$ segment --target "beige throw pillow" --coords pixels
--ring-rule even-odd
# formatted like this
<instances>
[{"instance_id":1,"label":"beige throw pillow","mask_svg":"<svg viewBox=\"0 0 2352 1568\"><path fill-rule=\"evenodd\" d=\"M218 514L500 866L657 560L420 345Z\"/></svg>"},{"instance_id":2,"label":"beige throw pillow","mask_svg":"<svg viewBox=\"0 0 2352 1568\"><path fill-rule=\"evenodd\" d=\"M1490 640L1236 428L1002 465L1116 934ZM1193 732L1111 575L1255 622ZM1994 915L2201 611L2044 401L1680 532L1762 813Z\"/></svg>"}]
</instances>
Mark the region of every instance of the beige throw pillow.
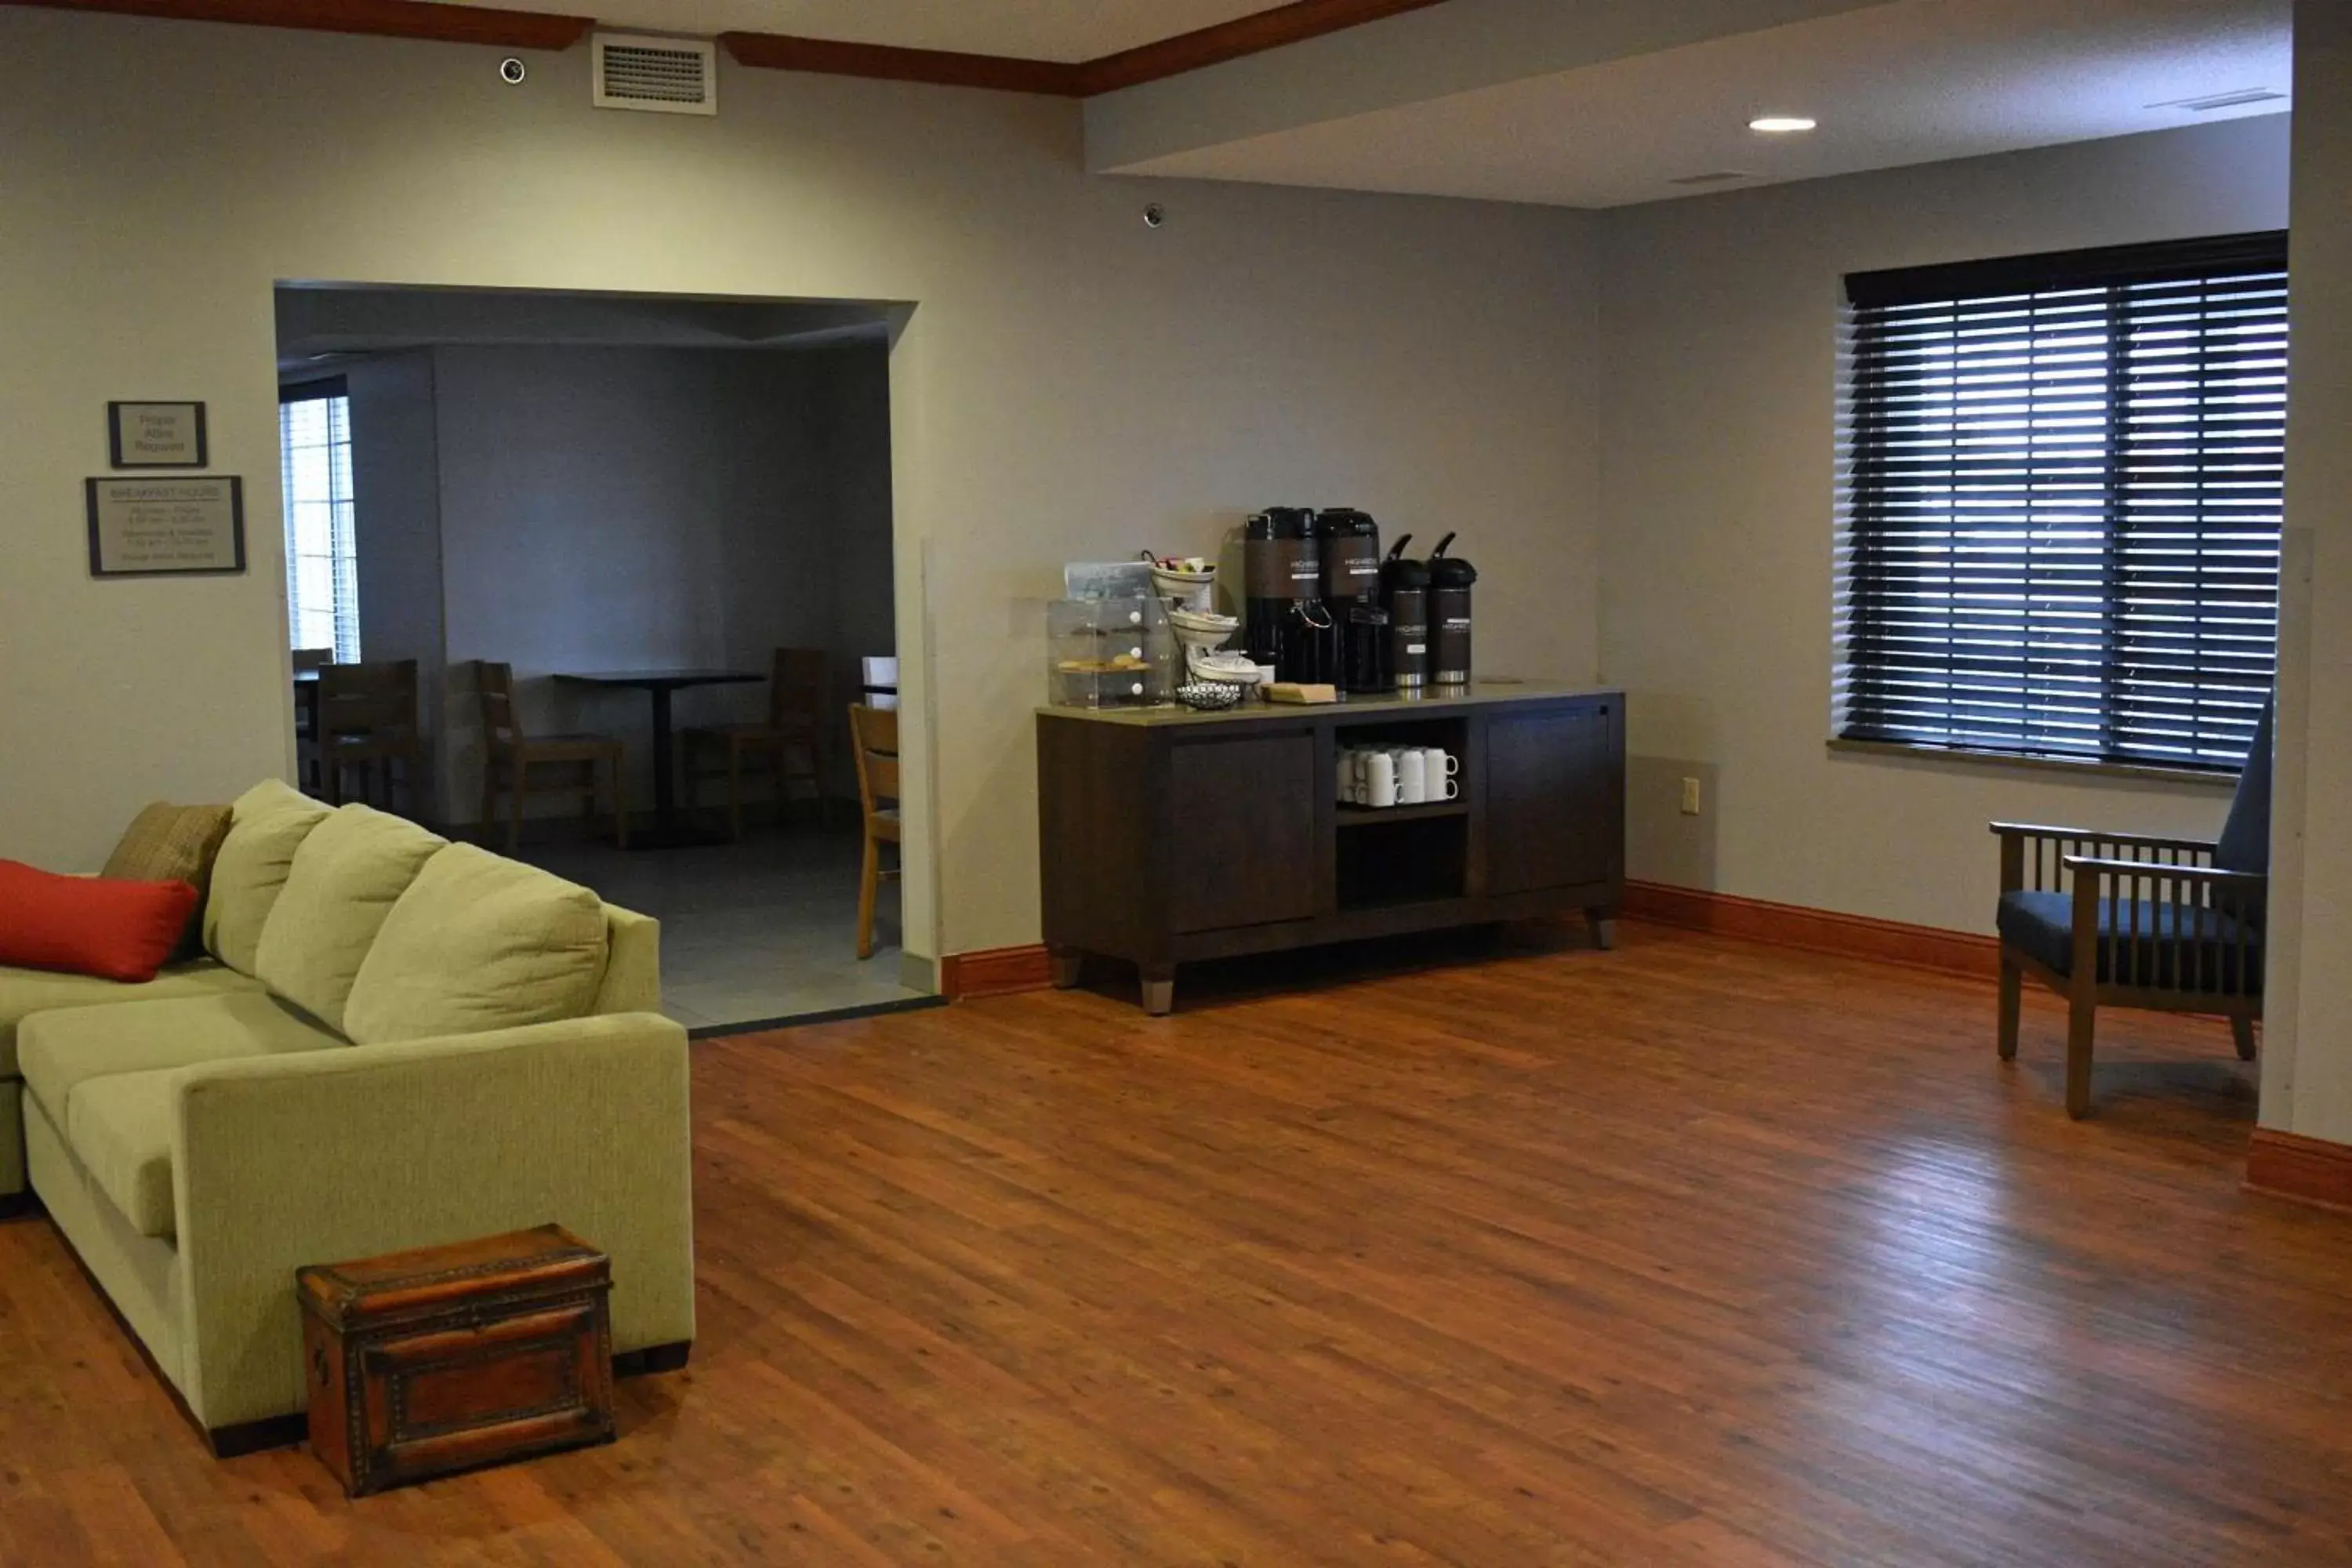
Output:
<instances>
[{"instance_id":1,"label":"beige throw pillow","mask_svg":"<svg viewBox=\"0 0 2352 1568\"><path fill-rule=\"evenodd\" d=\"M402 818L358 804L331 813L302 842L261 934L253 973L275 993L338 1031L344 1030L345 1004L361 967L389 912L431 858L447 847L447 841Z\"/></svg>"},{"instance_id":2,"label":"beige throw pillow","mask_svg":"<svg viewBox=\"0 0 2352 1568\"><path fill-rule=\"evenodd\" d=\"M100 871L103 878L147 881L188 881L199 894L198 909L173 959L179 962L202 951L202 904L211 879L213 864L231 824L231 807L225 805L178 805L158 801L141 810Z\"/></svg>"},{"instance_id":3,"label":"beige throw pillow","mask_svg":"<svg viewBox=\"0 0 2352 1568\"><path fill-rule=\"evenodd\" d=\"M329 809L277 780L268 780L247 791L231 807L231 826L214 860L209 894L204 906L202 935L205 948L217 960L240 973L253 976L262 931L288 875L295 854L309 833L330 815Z\"/></svg>"},{"instance_id":4,"label":"beige throw pillow","mask_svg":"<svg viewBox=\"0 0 2352 1568\"><path fill-rule=\"evenodd\" d=\"M387 917L351 992L345 1012L345 1034L362 1046L474 1033L587 1016L594 1005L607 960L605 919L601 901L591 890L468 845L457 844L433 858Z\"/></svg>"}]
</instances>

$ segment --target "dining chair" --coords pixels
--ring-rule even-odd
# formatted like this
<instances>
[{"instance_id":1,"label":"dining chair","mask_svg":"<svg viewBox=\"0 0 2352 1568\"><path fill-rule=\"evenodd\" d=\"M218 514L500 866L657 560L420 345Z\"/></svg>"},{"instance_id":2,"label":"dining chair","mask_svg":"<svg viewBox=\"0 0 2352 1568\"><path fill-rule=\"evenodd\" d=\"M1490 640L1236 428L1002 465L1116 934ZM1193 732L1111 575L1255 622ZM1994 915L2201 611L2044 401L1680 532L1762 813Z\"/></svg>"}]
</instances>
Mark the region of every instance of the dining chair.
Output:
<instances>
[{"instance_id":1,"label":"dining chair","mask_svg":"<svg viewBox=\"0 0 2352 1568\"><path fill-rule=\"evenodd\" d=\"M881 863L881 845L900 843L898 728L897 710L858 704L849 707L851 733L863 824L863 848L857 920L857 958L864 960L873 955L876 905L880 880L900 876L898 868L885 868Z\"/></svg>"},{"instance_id":2,"label":"dining chair","mask_svg":"<svg viewBox=\"0 0 2352 1568\"><path fill-rule=\"evenodd\" d=\"M357 772L360 799L376 805L377 766L382 766L383 808L391 809L396 763L399 783L410 815L417 813L426 750L419 713L417 660L327 664L318 669L314 742L324 795L330 805L344 804L346 777Z\"/></svg>"},{"instance_id":3,"label":"dining chair","mask_svg":"<svg viewBox=\"0 0 2352 1568\"><path fill-rule=\"evenodd\" d=\"M2000 891L1996 920L2000 942L1997 1051L2003 1061L2015 1058L2019 1042L2022 980L2029 975L2068 999L2069 1017L2065 1067L2065 1100L2068 1116L2079 1119L2089 1110L2095 1012L2102 1005L2227 1016L2239 1058L2252 1061L2257 1051L2255 1026L2262 1016L2270 825L2273 703L2266 700L2220 837L2214 840L2005 823L1990 825L2000 842Z\"/></svg>"},{"instance_id":4,"label":"dining chair","mask_svg":"<svg viewBox=\"0 0 2352 1568\"><path fill-rule=\"evenodd\" d=\"M626 750L622 740L593 732L530 736L523 730L513 708L511 666L506 662L477 661L476 680L484 745L480 816L482 833L486 840L495 821L501 774L512 805L507 826L508 854L519 852L526 798L531 795L569 795L580 797L583 820L593 823L595 813L599 763L609 770L615 843L625 850L628 845L628 816L625 799ZM578 771L561 782L534 783L531 769L559 766Z\"/></svg>"},{"instance_id":5,"label":"dining chair","mask_svg":"<svg viewBox=\"0 0 2352 1568\"><path fill-rule=\"evenodd\" d=\"M333 648L296 648L291 651L291 668L296 677L293 688L295 732L299 786L307 792L324 794L318 731L318 671L335 661Z\"/></svg>"},{"instance_id":6,"label":"dining chair","mask_svg":"<svg viewBox=\"0 0 2352 1568\"><path fill-rule=\"evenodd\" d=\"M821 718L831 700L829 658L822 649L780 647L773 650L768 716L763 723L690 727L682 731L687 809L695 810L698 781L714 772L724 775L730 837L737 841L742 837L741 783L747 762L761 763L772 773L780 816L791 798L794 783L803 781L823 815L824 797L822 780L824 735ZM700 765L707 758L717 765L709 769Z\"/></svg>"}]
</instances>

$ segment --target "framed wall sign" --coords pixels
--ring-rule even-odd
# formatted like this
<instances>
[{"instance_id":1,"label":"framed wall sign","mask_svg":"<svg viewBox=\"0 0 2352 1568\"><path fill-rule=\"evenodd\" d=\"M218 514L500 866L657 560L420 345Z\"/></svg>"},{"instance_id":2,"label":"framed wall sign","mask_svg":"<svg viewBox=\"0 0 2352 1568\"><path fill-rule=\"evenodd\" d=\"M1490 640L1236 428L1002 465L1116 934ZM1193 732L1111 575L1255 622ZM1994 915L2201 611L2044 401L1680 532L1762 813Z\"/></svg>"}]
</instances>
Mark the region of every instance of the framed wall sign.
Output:
<instances>
[{"instance_id":1,"label":"framed wall sign","mask_svg":"<svg viewBox=\"0 0 2352 1568\"><path fill-rule=\"evenodd\" d=\"M205 405L201 402L139 402L115 401L109 404L110 464L117 468L203 468L208 461Z\"/></svg>"},{"instance_id":2,"label":"framed wall sign","mask_svg":"<svg viewBox=\"0 0 2352 1568\"><path fill-rule=\"evenodd\" d=\"M91 478L86 481L90 571L98 577L243 573L246 567L241 477L230 476L174 479Z\"/></svg>"}]
</instances>

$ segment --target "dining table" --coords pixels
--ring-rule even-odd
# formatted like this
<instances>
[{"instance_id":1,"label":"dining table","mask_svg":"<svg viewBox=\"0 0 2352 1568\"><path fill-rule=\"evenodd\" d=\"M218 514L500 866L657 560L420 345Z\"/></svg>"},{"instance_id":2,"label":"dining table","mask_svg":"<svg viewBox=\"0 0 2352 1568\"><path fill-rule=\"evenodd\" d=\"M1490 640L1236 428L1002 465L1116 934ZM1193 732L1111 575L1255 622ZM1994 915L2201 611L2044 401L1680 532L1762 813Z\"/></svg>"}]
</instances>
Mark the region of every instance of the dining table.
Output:
<instances>
[{"instance_id":1,"label":"dining table","mask_svg":"<svg viewBox=\"0 0 2352 1568\"><path fill-rule=\"evenodd\" d=\"M672 700L676 691L697 687L760 683L768 678L762 673L719 668L679 668L586 672L557 672L556 681L593 688L642 689L650 694L652 711L652 753L654 772L656 818L652 832L631 837L631 847L668 848L725 842L722 833L698 831L677 819L675 795Z\"/></svg>"}]
</instances>

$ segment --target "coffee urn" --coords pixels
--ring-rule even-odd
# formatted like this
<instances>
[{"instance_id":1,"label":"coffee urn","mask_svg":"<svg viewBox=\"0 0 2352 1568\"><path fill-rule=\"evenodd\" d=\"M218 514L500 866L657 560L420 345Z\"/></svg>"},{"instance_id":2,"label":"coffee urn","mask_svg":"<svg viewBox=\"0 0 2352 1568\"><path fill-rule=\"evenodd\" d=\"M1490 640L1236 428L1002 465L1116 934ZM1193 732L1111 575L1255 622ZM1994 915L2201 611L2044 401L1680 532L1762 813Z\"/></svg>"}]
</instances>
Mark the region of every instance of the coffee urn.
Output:
<instances>
[{"instance_id":1,"label":"coffee urn","mask_svg":"<svg viewBox=\"0 0 2352 1568\"><path fill-rule=\"evenodd\" d=\"M1469 562L1445 554L1455 535L1449 532L1433 551L1428 563L1433 682L1444 687L1467 685L1472 674L1472 587L1478 574Z\"/></svg>"},{"instance_id":2,"label":"coffee urn","mask_svg":"<svg viewBox=\"0 0 2352 1568\"><path fill-rule=\"evenodd\" d=\"M1369 514L1350 508L1325 509L1317 515L1316 527L1319 549L1322 597L1337 617L1344 621L1357 601L1370 601L1379 595L1381 561L1378 523Z\"/></svg>"},{"instance_id":3,"label":"coffee urn","mask_svg":"<svg viewBox=\"0 0 2352 1568\"><path fill-rule=\"evenodd\" d=\"M1276 507L1251 516L1245 521L1244 552L1245 647L1254 663L1279 668L1286 625L1295 601L1319 598L1319 565L1311 509Z\"/></svg>"},{"instance_id":4,"label":"coffee urn","mask_svg":"<svg viewBox=\"0 0 2352 1568\"><path fill-rule=\"evenodd\" d=\"M1424 563L1403 556L1412 537L1409 533L1400 536L1381 566L1380 577L1382 597L1388 616L1391 649L1389 667L1394 687L1401 691L1418 692L1426 685L1432 666L1428 622L1430 571Z\"/></svg>"}]
</instances>

